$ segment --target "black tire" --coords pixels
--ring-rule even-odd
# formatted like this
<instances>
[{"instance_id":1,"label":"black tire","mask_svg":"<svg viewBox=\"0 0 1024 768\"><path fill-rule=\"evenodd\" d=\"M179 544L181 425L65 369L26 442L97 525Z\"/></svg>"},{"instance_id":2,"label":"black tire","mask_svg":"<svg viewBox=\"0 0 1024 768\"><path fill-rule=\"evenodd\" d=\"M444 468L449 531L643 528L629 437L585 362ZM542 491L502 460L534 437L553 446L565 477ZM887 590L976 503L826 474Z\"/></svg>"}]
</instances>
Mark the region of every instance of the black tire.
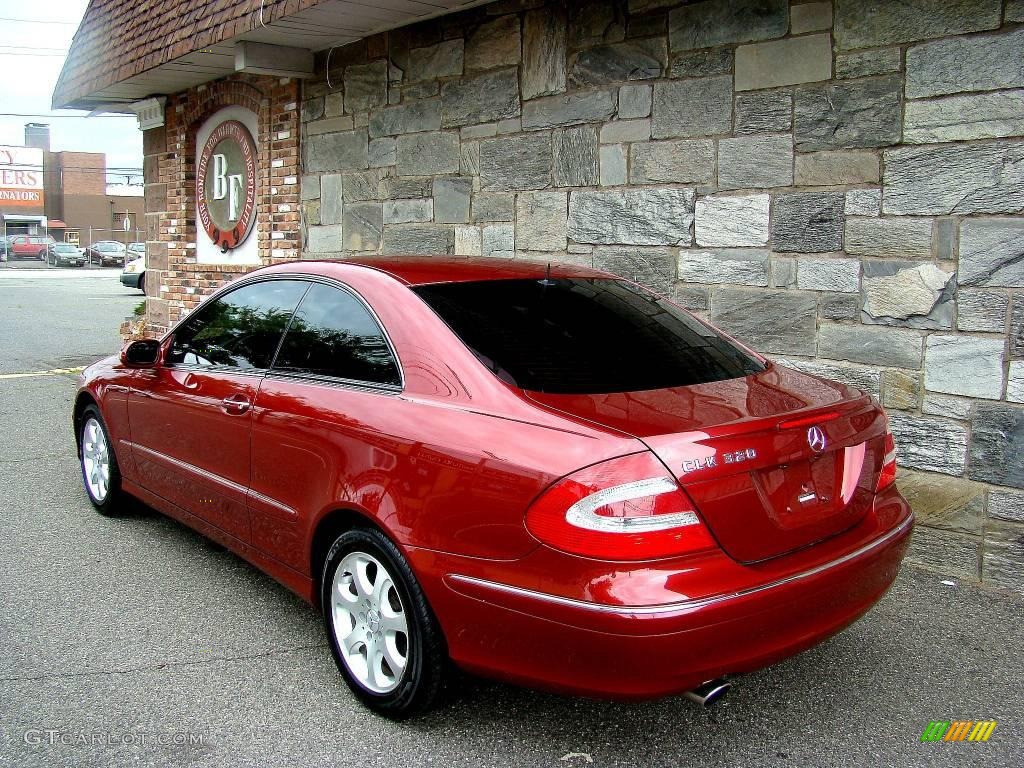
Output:
<instances>
[{"instance_id":1,"label":"black tire","mask_svg":"<svg viewBox=\"0 0 1024 768\"><path fill-rule=\"evenodd\" d=\"M125 506L125 495L121 487L121 475L111 439L98 409L94 404L84 409L78 423L78 444L79 462L86 494L92 504L100 514L110 517L118 516L123 513ZM97 497L91 487L87 473L85 454L87 450L87 429L94 420L103 434L107 449L109 473L106 494L101 498Z\"/></svg>"},{"instance_id":2,"label":"black tire","mask_svg":"<svg viewBox=\"0 0 1024 768\"><path fill-rule=\"evenodd\" d=\"M399 720L427 711L437 702L450 670L446 644L439 625L413 573L396 545L378 530L370 528L356 528L340 534L329 549L321 577L322 614L332 654L341 673L352 692L368 708L390 719ZM408 628L406 647L406 666L393 690L379 694L368 688L355 677L343 657L334 625L332 591L335 575L343 560L353 554L367 555L379 561L394 584Z\"/></svg>"},{"instance_id":3,"label":"black tire","mask_svg":"<svg viewBox=\"0 0 1024 768\"><path fill-rule=\"evenodd\" d=\"M145 275L144 273L139 277L138 289L145 295Z\"/></svg>"}]
</instances>

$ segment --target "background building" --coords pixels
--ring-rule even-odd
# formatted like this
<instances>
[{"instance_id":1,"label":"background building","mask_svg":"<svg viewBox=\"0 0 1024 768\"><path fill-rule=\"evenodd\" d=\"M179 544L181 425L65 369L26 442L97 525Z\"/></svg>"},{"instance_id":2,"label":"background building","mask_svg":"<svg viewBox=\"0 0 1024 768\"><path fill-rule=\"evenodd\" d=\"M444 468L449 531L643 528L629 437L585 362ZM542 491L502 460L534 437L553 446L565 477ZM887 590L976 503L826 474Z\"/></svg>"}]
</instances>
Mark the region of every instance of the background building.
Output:
<instances>
[{"instance_id":1,"label":"background building","mask_svg":"<svg viewBox=\"0 0 1024 768\"><path fill-rule=\"evenodd\" d=\"M417 21L408 12L335 1L165 3L148 13L120 15L121 1L89 8L55 92L53 105L135 110L145 133L148 240L160 280L147 281L149 321L164 328L221 282L252 267L248 263L197 255L196 135L227 106L247 110L258 125L257 260L400 252L556 259L609 268L664 292L781 362L853 384L877 395L889 411L904 472L900 482L922 520L912 557L951 573L1024 588L1024 199L1024 2L1020 0L841 0L790 4L787 0L595 0L591 2L504 0Z\"/></svg>"},{"instance_id":2,"label":"background building","mask_svg":"<svg viewBox=\"0 0 1024 768\"><path fill-rule=\"evenodd\" d=\"M125 243L136 242L145 238L143 187L138 183L134 186L111 184L104 154L80 152L49 152L46 156L46 188L48 197L47 214L51 219L50 228L55 239L68 241L84 246L99 240L115 240ZM52 220L56 220L60 223L56 227ZM141 174L135 179L141 183Z\"/></svg>"},{"instance_id":3,"label":"background building","mask_svg":"<svg viewBox=\"0 0 1024 768\"><path fill-rule=\"evenodd\" d=\"M132 174L131 169L108 169L105 154L85 152L51 152L49 125L29 122L25 127L25 145L18 147L0 147L0 212L6 233L50 234L55 239L86 246L97 240L113 239L122 242L136 242L144 237L144 204L141 168Z\"/></svg>"}]
</instances>

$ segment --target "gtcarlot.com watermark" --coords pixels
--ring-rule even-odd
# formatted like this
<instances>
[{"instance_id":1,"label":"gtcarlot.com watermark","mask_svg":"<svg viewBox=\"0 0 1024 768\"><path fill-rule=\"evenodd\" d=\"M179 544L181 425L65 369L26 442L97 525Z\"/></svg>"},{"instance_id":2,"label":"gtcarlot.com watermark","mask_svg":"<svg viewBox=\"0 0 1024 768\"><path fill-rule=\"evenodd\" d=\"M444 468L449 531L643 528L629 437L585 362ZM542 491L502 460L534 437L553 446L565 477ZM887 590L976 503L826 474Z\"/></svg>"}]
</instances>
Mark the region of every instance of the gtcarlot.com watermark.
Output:
<instances>
[{"instance_id":1,"label":"gtcarlot.com watermark","mask_svg":"<svg viewBox=\"0 0 1024 768\"><path fill-rule=\"evenodd\" d=\"M29 729L24 732L24 744L32 746L69 746L73 747L88 746L115 747L189 747L204 746L206 742L206 734L185 731L155 732L132 731L120 733L100 730L96 731L53 729Z\"/></svg>"}]
</instances>

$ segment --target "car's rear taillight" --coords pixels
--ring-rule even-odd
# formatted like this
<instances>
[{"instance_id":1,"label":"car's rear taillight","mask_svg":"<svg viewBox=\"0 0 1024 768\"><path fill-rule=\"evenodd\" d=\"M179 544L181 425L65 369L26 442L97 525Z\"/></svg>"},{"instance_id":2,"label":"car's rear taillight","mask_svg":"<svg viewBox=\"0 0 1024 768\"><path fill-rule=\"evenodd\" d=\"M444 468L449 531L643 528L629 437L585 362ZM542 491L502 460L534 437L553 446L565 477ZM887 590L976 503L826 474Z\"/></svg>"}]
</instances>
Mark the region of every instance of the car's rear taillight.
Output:
<instances>
[{"instance_id":1,"label":"car's rear taillight","mask_svg":"<svg viewBox=\"0 0 1024 768\"><path fill-rule=\"evenodd\" d=\"M545 491L531 506L526 515L526 524L531 533L547 545L565 552L599 559L629 561L671 557L713 548L716 544L695 511L688 497L653 454L641 453L614 459L585 468L558 481Z\"/></svg>"},{"instance_id":2,"label":"car's rear taillight","mask_svg":"<svg viewBox=\"0 0 1024 768\"><path fill-rule=\"evenodd\" d=\"M895 442L891 431L887 431L885 437L883 462L876 489L876 492L880 492L895 483L897 468Z\"/></svg>"}]
</instances>

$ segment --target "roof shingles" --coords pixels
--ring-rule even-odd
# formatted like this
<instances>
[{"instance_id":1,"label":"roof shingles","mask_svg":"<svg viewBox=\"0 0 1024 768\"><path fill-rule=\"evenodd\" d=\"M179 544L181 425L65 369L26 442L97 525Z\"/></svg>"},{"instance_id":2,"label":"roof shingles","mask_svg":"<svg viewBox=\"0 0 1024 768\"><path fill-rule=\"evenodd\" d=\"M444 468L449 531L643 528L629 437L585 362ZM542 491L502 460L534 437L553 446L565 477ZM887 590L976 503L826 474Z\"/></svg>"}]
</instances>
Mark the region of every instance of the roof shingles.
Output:
<instances>
[{"instance_id":1,"label":"roof shingles","mask_svg":"<svg viewBox=\"0 0 1024 768\"><path fill-rule=\"evenodd\" d=\"M53 94L52 103L54 108L88 104L91 97L106 88L173 60L240 35L260 25L261 0L91 0L76 33ZM266 24L316 5L323 0L262 0L262 20Z\"/></svg>"}]
</instances>

